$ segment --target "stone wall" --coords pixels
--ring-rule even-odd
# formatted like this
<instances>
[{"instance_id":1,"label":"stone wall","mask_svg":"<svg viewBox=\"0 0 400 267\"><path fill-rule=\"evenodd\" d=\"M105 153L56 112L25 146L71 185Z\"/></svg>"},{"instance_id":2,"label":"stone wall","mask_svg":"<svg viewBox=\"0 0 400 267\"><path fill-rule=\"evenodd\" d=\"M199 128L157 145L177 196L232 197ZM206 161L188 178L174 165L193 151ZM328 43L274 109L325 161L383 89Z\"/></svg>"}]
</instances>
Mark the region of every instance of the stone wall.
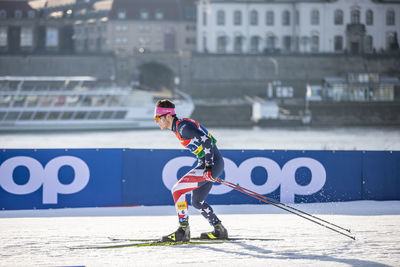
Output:
<instances>
[{"instance_id":1,"label":"stone wall","mask_svg":"<svg viewBox=\"0 0 400 267\"><path fill-rule=\"evenodd\" d=\"M196 97L206 98L211 97L242 97L246 95L256 95L262 97L266 97L268 83L274 80L280 80L283 86L291 86L294 88L296 97L304 97L306 84L321 84L324 77L343 77L350 72L376 72L384 75L400 77L400 55L371 56L323 55L288 55L268 56L264 55L244 56L230 56L200 55L193 58L191 81L192 86L188 88L190 94Z\"/></svg>"},{"instance_id":2,"label":"stone wall","mask_svg":"<svg viewBox=\"0 0 400 267\"><path fill-rule=\"evenodd\" d=\"M113 56L82 56L60 55L46 55L12 56L2 55L0 58L0 76L10 75L15 76L93 76L99 79L110 79L115 73L115 61Z\"/></svg>"},{"instance_id":3,"label":"stone wall","mask_svg":"<svg viewBox=\"0 0 400 267\"><path fill-rule=\"evenodd\" d=\"M343 76L350 72L377 72L384 75L400 77L400 55L379 55L359 56L337 55L239 55L212 55L196 54L192 55L184 54L180 55L176 54L167 55L161 54L142 54L133 56L117 57L110 55L75 56L65 55L40 55L16 56L0 55L0 76L7 75L20 75L24 76L37 75L55 75L62 76L83 75L94 76L100 79L109 79L113 77L126 83L139 73L138 67L143 64L150 63L159 63L169 68L174 76L180 77L180 89L187 92L195 98L238 98L246 95L266 97L268 83L275 80L280 80L283 86L294 86L296 97L304 97L306 84L321 84L324 77Z\"/></svg>"}]
</instances>

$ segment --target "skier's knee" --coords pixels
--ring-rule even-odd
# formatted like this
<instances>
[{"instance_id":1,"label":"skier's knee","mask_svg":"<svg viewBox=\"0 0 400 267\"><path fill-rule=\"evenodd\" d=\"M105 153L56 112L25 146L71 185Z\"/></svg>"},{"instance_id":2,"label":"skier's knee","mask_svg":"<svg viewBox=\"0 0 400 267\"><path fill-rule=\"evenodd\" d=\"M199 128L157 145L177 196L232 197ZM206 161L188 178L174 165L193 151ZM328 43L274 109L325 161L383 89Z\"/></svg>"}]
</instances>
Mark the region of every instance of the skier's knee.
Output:
<instances>
[{"instance_id":1,"label":"skier's knee","mask_svg":"<svg viewBox=\"0 0 400 267\"><path fill-rule=\"evenodd\" d=\"M192 206L197 209L198 209L198 210L202 208L202 206L200 202L192 202Z\"/></svg>"},{"instance_id":2,"label":"skier's knee","mask_svg":"<svg viewBox=\"0 0 400 267\"><path fill-rule=\"evenodd\" d=\"M192 206L197 209L201 209L202 207L202 203L197 199L192 197Z\"/></svg>"}]
</instances>

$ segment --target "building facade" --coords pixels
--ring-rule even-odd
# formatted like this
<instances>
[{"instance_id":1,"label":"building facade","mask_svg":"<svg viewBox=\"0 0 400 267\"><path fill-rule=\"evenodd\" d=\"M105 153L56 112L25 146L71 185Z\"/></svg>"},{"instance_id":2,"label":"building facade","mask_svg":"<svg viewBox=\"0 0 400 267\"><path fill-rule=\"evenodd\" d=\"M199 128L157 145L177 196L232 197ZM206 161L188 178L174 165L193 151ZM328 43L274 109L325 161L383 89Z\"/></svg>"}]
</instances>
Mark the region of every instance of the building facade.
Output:
<instances>
[{"instance_id":1,"label":"building facade","mask_svg":"<svg viewBox=\"0 0 400 267\"><path fill-rule=\"evenodd\" d=\"M91 6L93 1L75 0L37 0L33 1L21 0L6 0L0 2L0 52L9 54L30 53L74 53L74 20L79 17L79 11L85 10Z\"/></svg>"},{"instance_id":2,"label":"building facade","mask_svg":"<svg viewBox=\"0 0 400 267\"><path fill-rule=\"evenodd\" d=\"M196 8L194 0L114 0L112 6L107 24L107 37L106 46L109 51L114 51L124 53L169 52L186 51L194 51L196 47Z\"/></svg>"},{"instance_id":3,"label":"building facade","mask_svg":"<svg viewBox=\"0 0 400 267\"><path fill-rule=\"evenodd\" d=\"M102 13L105 16L89 17L81 19L75 21L74 29L75 35L75 45L77 53L86 52L112 52L120 54L128 54L154 52L163 52L194 51L196 46L196 14L194 0L179 1L171 0L106 0L97 2L93 4L93 9L96 14Z\"/></svg>"},{"instance_id":4,"label":"building facade","mask_svg":"<svg viewBox=\"0 0 400 267\"><path fill-rule=\"evenodd\" d=\"M354 53L370 53L397 50L398 46L397 37L400 33L400 1L348 0L248 0L244 1L236 0L200 0L198 4L197 24L198 28L197 39L197 51L201 53L274 53L278 52L287 53L341 53L345 52Z\"/></svg>"},{"instance_id":5,"label":"building facade","mask_svg":"<svg viewBox=\"0 0 400 267\"><path fill-rule=\"evenodd\" d=\"M31 1L21 0L0 1L0 53L20 53L53 52L68 53L118 53L127 54L151 52L165 52L194 51L196 47L196 9L195 0L37 0Z\"/></svg>"},{"instance_id":6,"label":"building facade","mask_svg":"<svg viewBox=\"0 0 400 267\"><path fill-rule=\"evenodd\" d=\"M0 52L10 52L8 53L27 52L32 51L38 48L38 44L36 40L38 33L37 21L38 13L26 2L14 1L5 1L0 4Z\"/></svg>"}]
</instances>

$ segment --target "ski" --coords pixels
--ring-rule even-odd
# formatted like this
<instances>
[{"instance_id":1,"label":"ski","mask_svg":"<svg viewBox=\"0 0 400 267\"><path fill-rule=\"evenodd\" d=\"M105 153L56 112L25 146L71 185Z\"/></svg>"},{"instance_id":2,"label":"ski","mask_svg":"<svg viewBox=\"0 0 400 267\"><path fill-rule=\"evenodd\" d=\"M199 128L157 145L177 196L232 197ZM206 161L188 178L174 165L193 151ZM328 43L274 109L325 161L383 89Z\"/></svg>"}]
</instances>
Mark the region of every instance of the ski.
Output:
<instances>
[{"instance_id":1,"label":"ski","mask_svg":"<svg viewBox=\"0 0 400 267\"><path fill-rule=\"evenodd\" d=\"M263 238L247 237L234 237L226 239L205 239L198 237L194 238L191 238L191 241L225 241L223 242L232 241L247 241L245 240L252 241L280 241L284 239ZM120 241L139 242L149 242L156 241L159 239L151 239L153 238L147 239L142 239L122 238L118 238L110 237L108 238L112 241Z\"/></svg>"},{"instance_id":2,"label":"ski","mask_svg":"<svg viewBox=\"0 0 400 267\"><path fill-rule=\"evenodd\" d=\"M125 238L119 238L109 237L108 239L113 242L126 242L122 244L91 245L87 246L83 246L69 247L69 249L109 249L113 248L136 247L164 246L171 246L194 245L222 244L228 242L254 241L280 241L284 239L263 238L247 237L233 237L226 239L203 239L199 237L193 238L189 241L185 242L169 242L171 241L163 242L158 239L154 238L143 238L139 239Z\"/></svg>"},{"instance_id":3,"label":"ski","mask_svg":"<svg viewBox=\"0 0 400 267\"><path fill-rule=\"evenodd\" d=\"M137 240L133 241L134 243L119 244L113 245L95 246L97 245L91 246L86 246L68 247L71 249L110 249L115 248L136 247L140 247L161 246L171 246L192 245L200 245L217 244L221 244L225 242L222 240L195 241L181 242L169 242L171 241L164 242L159 240L153 239L140 239L139 241Z\"/></svg>"}]
</instances>

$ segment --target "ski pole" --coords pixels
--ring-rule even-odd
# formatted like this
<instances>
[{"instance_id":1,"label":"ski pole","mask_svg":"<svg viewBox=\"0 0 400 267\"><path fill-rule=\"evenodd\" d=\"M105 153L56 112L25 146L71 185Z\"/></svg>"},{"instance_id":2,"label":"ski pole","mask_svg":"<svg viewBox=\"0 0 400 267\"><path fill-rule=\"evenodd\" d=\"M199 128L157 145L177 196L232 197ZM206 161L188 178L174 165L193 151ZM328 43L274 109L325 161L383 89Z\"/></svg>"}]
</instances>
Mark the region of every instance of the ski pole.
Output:
<instances>
[{"instance_id":1,"label":"ski pole","mask_svg":"<svg viewBox=\"0 0 400 267\"><path fill-rule=\"evenodd\" d=\"M225 185L238 191L257 199L282 209L288 212L296 215L312 222L331 230L345 236L355 240L355 237L342 232L338 230L326 225L322 223L307 217L301 214L294 212L294 211L287 208L281 206L266 199L245 191L246 190L241 189L240 187L233 184L232 185L219 178L214 179L220 183ZM247 190L251 192L253 191L249 190Z\"/></svg>"},{"instance_id":2,"label":"ski pole","mask_svg":"<svg viewBox=\"0 0 400 267\"><path fill-rule=\"evenodd\" d=\"M325 220L316 216L303 211L295 208L286 204L280 202L266 196L262 195L250 190L245 188L238 185L236 185L228 181L223 180L219 178L216 178L224 182L222 183L227 183L231 185L242 189L254 195L256 195L265 199L269 201L286 207L313 218L321 221L325 223L333 226L348 232L351 233L351 229L347 229L338 225Z\"/></svg>"}]
</instances>

